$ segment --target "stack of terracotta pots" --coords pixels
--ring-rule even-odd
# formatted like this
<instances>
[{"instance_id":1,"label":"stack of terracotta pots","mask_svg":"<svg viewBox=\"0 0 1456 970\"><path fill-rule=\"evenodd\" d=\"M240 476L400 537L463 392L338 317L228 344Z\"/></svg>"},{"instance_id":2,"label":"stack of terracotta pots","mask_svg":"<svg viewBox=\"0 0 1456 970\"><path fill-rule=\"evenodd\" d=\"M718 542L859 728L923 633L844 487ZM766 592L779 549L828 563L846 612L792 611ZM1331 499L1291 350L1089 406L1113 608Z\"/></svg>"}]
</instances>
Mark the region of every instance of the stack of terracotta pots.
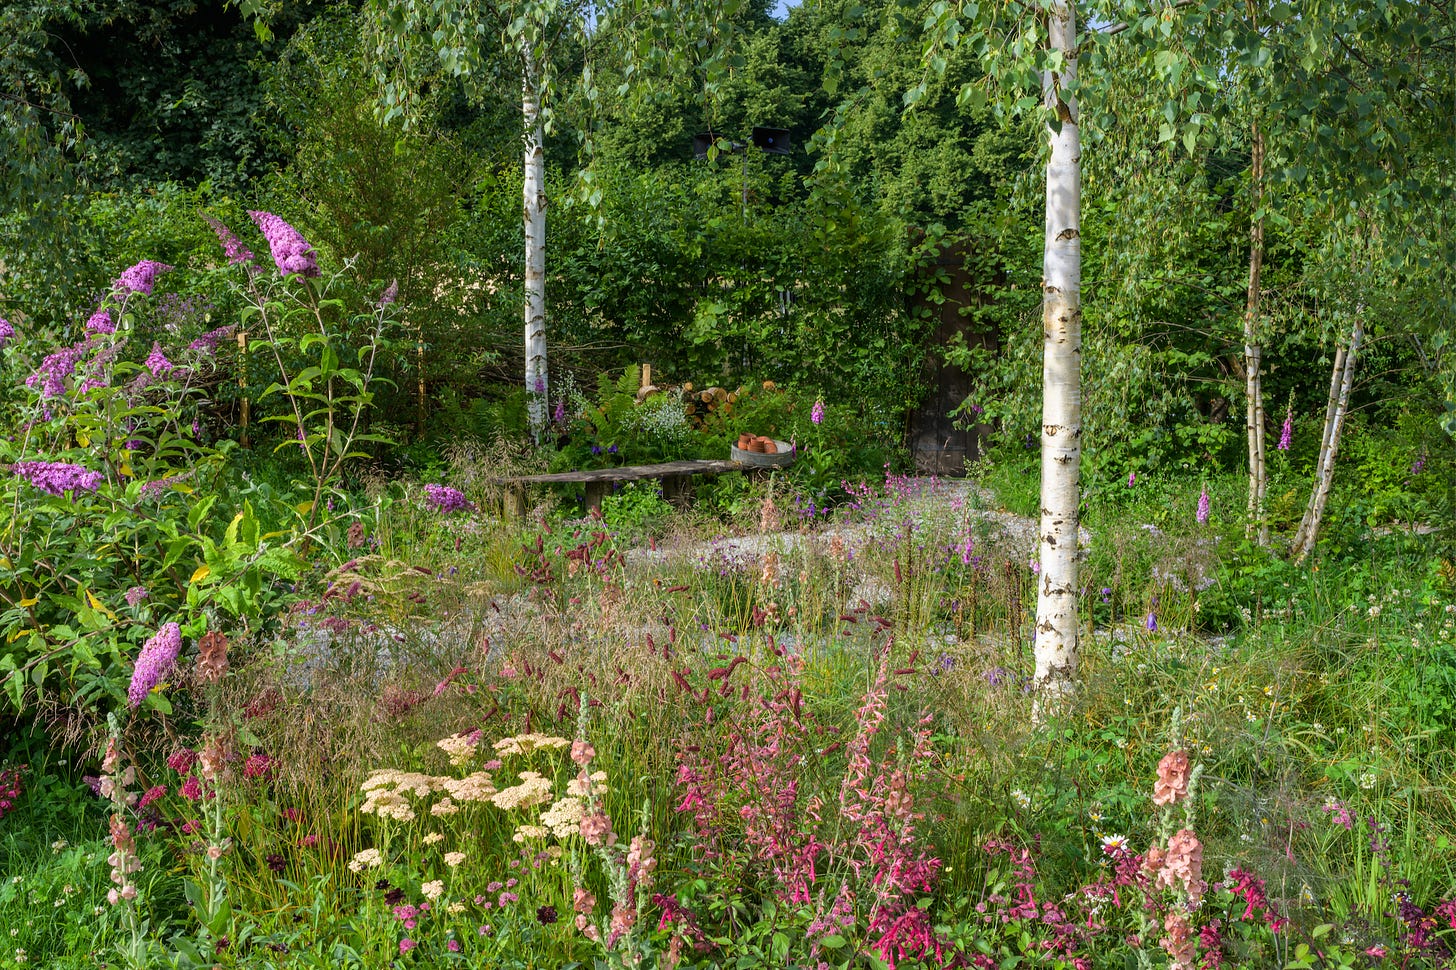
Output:
<instances>
[{"instance_id":1,"label":"stack of terracotta pots","mask_svg":"<svg viewBox=\"0 0 1456 970\"><path fill-rule=\"evenodd\" d=\"M778 454L778 448L774 440L764 436L756 436L745 433L740 436L737 444L738 450L761 454Z\"/></svg>"}]
</instances>

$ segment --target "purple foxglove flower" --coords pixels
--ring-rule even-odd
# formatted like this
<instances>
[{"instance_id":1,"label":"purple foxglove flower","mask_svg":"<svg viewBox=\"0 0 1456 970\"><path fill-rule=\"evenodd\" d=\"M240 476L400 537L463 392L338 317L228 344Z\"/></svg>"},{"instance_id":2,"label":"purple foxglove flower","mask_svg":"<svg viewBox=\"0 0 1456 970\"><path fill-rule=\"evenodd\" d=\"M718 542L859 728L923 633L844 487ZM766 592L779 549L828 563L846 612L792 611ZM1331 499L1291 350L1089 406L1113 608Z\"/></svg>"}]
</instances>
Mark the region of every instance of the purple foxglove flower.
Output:
<instances>
[{"instance_id":1,"label":"purple foxglove flower","mask_svg":"<svg viewBox=\"0 0 1456 970\"><path fill-rule=\"evenodd\" d=\"M564 424L566 419L566 407L564 397L558 401L553 417L555 422L559 424Z\"/></svg>"},{"instance_id":2,"label":"purple foxglove flower","mask_svg":"<svg viewBox=\"0 0 1456 970\"><path fill-rule=\"evenodd\" d=\"M158 342L154 342L153 347L144 364L154 376L162 376L174 369L174 365L165 357Z\"/></svg>"},{"instance_id":3,"label":"purple foxglove flower","mask_svg":"<svg viewBox=\"0 0 1456 970\"><path fill-rule=\"evenodd\" d=\"M3 347L6 342L14 337L14 330L12 325L4 319L0 317L0 347Z\"/></svg>"},{"instance_id":4,"label":"purple foxglove flower","mask_svg":"<svg viewBox=\"0 0 1456 970\"><path fill-rule=\"evenodd\" d=\"M296 274L308 277L317 277L321 275L317 265L316 252L296 229L276 215L267 212L249 210L249 215L262 232L270 247L272 255L281 275L286 276Z\"/></svg>"},{"instance_id":5,"label":"purple foxglove flower","mask_svg":"<svg viewBox=\"0 0 1456 970\"><path fill-rule=\"evenodd\" d=\"M537 394L542 394L546 393L546 379L544 374L538 373L533 382L533 391Z\"/></svg>"},{"instance_id":6,"label":"purple foxglove flower","mask_svg":"<svg viewBox=\"0 0 1456 970\"><path fill-rule=\"evenodd\" d=\"M825 414L825 408L822 400L817 400L811 410L811 420L813 424L818 425L823 422Z\"/></svg>"},{"instance_id":7,"label":"purple foxglove flower","mask_svg":"<svg viewBox=\"0 0 1456 970\"><path fill-rule=\"evenodd\" d=\"M1293 427L1292 414L1287 414L1282 426L1279 440L1277 444L1277 449L1281 451L1289 451L1292 441L1292 433Z\"/></svg>"},{"instance_id":8,"label":"purple foxglove flower","mask_svg":"<svg viewBox=\"0 0 1456 970\"><path fill-rule=\"evenodd\" d=\"M1201 492L1197 505L1196 516L1197 523L1201 525L1207 523L1210 512L1211 504L1209 495L1204 487Z\"/></svg>"},{"instance_id":9,"label":"purple foxglove flower","mask_svg":"<svg viewBox=\"0 0 1456 970\"><path fill-rule=\"evenodd\" d=\"M122 296L131 293L152 294L157 276L174 269L172 266L151 260L143 260L124 271L120 277L113 283L113 295Z\"/></svg>"},{"instance_id":10,"label":"purple foxglove flower","mask_svg":"<svg viewBox=\"0 0 1456 970\"><path fill-rule=\"evenodd\" d=\"M1136 480L1136 472L1132 470L1129 474L1127 482L1128 487L1134 487Z\"/></svg>"},{"instance_id":11,"label":"purple foxglove flower","mask_svg":"<svg viewBox=\"0 0 1456 970\"><path fill-rule=\"evenodd\" d=\"M91 334L106 335L114 333L116 328L110 313L104 309L99 309L86 321L85 330Z\"/></svg>"},{"instance_id":12,"label":"purple foxglove flower","mask_svg":"<svg viewBox=\"0 0 1456 970\"><path fill-rule=\"evenodd\" d=\"M254 259L254 255L227 226L220 221L205 214L204 218L213 229L223 246L229 264L233 265L250 262Z\"/></svg>"},{"instance_id":13,"label":"purple foxglove flower","mask_svg":"<svg viewBox=\"0 0 1456 970\"><path fill-rule=\"evenodd\" d=\"M94 492L99 488L104 476L99 472L89 470L80 465L55 462L31 461L14 463L11 467L11 473L26 480L34 487L55 496L82 491Z\"/></svg>"},{"instance_id":14,"label":"purple foxglove flower","mask_svg":"<svg viewBox=\"0 0 1456 970\"><path fill-rule=\"evenodd\" d=\"M139 708L147 696L173 667L181 648L181 635L178 623L170 622L162 626L154 636L146 641L137 659L128 692L128 700L133 709Z\"/></svg>"}]
</instances>

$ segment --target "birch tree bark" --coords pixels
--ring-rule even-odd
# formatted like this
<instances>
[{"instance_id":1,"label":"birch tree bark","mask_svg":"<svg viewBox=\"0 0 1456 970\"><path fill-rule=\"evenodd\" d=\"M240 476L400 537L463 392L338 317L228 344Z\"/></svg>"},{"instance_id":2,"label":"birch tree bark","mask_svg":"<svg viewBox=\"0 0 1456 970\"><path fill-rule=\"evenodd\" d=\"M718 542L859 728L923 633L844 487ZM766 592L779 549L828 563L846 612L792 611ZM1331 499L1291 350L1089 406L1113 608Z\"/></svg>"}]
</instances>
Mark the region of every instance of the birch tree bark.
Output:
<instances>
[{"instance_id":1,"label":"birch tree bark","mask_svg":"<svg viewBox=\"0 0 1456 970\"><path fill-rule=\"evenodd\" d=\"M1257 121L1252 124L1251 155L1251 204L1250 251L1246 309L1244 319L1244 358L1249 484L1246 535L1251 538L1257 535L1260 545L1268 542L1268 526L1265 514L1265 500L1267 487L1265 417L1262 393L1262 349L1259 327L1262 266L1265 252L1264 233L1264 140Z\"/></svg>"},{"instance_id":2,"label":"birch tree bark","mask_svg":"<svg viewBox=\"0 0 1456 970\"><path fill-rule=\"evenodd\" d=\"M1291 550L1295 563L1302 563L1315 546L1323 513L1332 485L1339 440L1348 406L1358 351L1364 335L1364 307L1359 307L1356 313L1348 344L1337 356L1332 381L1332 394L1327 411L1314 487Z\"/></svg>"},{"instance_id":3,"label":"birch tree bark","mask_svg":"<svg viewBox=\"0 0 1456 970\"><path fill-rule=\"evenodd\" d=\"M1041 452L1040 580L1035 631L1035 680L1042 705L1053 706L1074 687L1078 657L1078 549L1081 441L1081 322L1080 279L1081 149L1076 96L1077 42L1076 10L1072 0L1057 0L1048 13L1049 41L1053 68L1043 72L1043 97L1056 122L1048 121L1050 152L1047 170L1044 258L1044 353Z\"/></svg>"},{"instance_id":4,"label":"birch tree bark","mask_svg":"<svg viewBox=\"0 0 1456 970\"><path fill-rule=\"evenodd\" d=\"M547 414L548 386L546 333L546 200L544 180L544 127L541 115L539 80L528 44L524 49L523 94L522 106L524 125L523 221L525 245L524 262L525 299L524 306L525 385L528 397L528 417L533 438L540 444Z\"/></svg>"}]
</instances>

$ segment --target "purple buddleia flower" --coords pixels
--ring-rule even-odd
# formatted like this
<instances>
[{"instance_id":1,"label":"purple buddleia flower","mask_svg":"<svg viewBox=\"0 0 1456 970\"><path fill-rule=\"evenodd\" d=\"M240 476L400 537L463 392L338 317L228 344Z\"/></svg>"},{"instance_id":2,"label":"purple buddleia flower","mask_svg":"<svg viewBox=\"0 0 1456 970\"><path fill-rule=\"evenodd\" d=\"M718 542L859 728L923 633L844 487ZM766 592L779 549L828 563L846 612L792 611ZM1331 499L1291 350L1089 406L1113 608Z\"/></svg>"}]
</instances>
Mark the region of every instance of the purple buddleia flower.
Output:
<instances>
[{"instance_id":1,"label":"purple buddleia flower","mask_svg":"<svg viewBox=\"0 0 1456 970\"><path fill-rule=\"evenodd\" d=\"M268 212L250 210L248 214L263 233L270 247L272 255L281 275L286 276L297 274L307 277L317 277L321 276L316 259L316 252L296 229L276 215Z\"/></svg>"},{"instance_id":2,"label":"purple buddleia flower","mask_svg":"<svg viewBox=\"0 0 1456 970\"><path fill-rule=\"evenodd\" d=\"M142 260L126 270L113 284L113 294L119 297L131 293L140 293L148 296L153 292L156 278L160 275L173 269L172 266L151 260Z\"/></svg>"},{"instance_id":3,"label":"purple buddleia flower","mask_svg":"<svg viewBox=\"0 0 1456 970\"><path fill-rule=\"evenodd\" d=\"M116 328L112 318L110 312L104 309L98 309L86 322L85 329L88 334L107 335L114 333Z\"/></svg>"},{"instance_id":4,"label":"purple buddleia flower","mask_svg":"<svg viewBox=\"0 0 1456 970\"><path fill-rule=\"evenodd\" d=\"M171 622L162 626L154 636L145 642L137 659L128 692L128 699L133 709L139 708L147 696L173 667L181 648L181 633L177 623Z\"/></svg>"},{"instance_id":5,"label":"purple buddleia flower","mask_svg":"<svg viewBox=\"0 0 1456 970\"><path fill-rule=\"evenodd\" d=\"M398 295L398 287L397 280L392 280L382 293L377 303L378 309L395 303Z\"/></svg>"},{"instance_id":6,"label":"purple buddleia flower","mask_svg":"<svg viewBox=\"0 0 1456 970\"><path fill-rule=\"evenodd\" d=\"M14 330L12 325L3 318L0 318L0 347L3 347L6 342L14 337Z\"/></svg>"},{"instance_id":7,"label":"purple buddleia flower","mask_svg":"<svg viewBox=\"0 0 1456 970\"><path fill-rule=\"evenodd\" d=\"M233 334L235 330L235 326L229 325L210 331L199 336L190 343L188 349L194 351L210 354L215 353L219 345Z\"/></svg>"},{"instance_id":8,"label":"purple buddleia flower","mask_svg":"<svg viewBox=\"0 0 1456 970\"><path fill-rule=\"evenodd\" d=\"M158 342L154 342L153 347L145 361L145 365L154 376L162 376L174 369L174 365L165 357Z\"/></svg>"},{"instance_id":9,"label":"purple buddleia flower","mask_svg":"<svg viewBox=\"0 0 1456 970\"><path fill-rule=\"evenodd\" d=\"M129 606L136 607L140 602L148 597L148 592L146 588L141 586L135 586L128 588L124 595L125 600Z\"/></svg>"},{"instance_id":10,"label":"purple buddleia flower","mask_svg":"<svg viewBox=\"0 0 1456 970\"><path fill-rule=\"evenodd\" d=\"M825 414L825 406L821 399L816 401L811 410L811 421L814 425L818 425L823 422Z\"/></svg>"},{"instance_id":11,"label":"purple buddleia flower","mask_svg":"<svg viewBox=\"0 0 1456 970\"><path fill-rule=\"evenodd\" d=\"M65 380L72 376L80 359L90 350L92 345L88 339L57 351L45 357L38 370L25 380L26 386L35 389L37 384L41 385L40 392L43 397L57 397L65 392Z\"/></svg>"},{"instance_id":12,"label":"purple buddleia flower","mask_svg":"<svg viewBox=\"0 0 1456 970\"><path fill-rule=\"evenodd\" d=\"M94 492L100 487L104 476L99 472L91 471L80 465L55 462L31 461L14 463L11 467L12 473L26 480L34 487L55 496L81 491Z\"/></svg>"},{"instance_id":13,"label":"purple buddleia flower","mask_svg":"<svg viewBox=\"0 0 1456 970\"><path fill-rule=\"evenodd\" d=\"M1280 436L1277 445L1277 449L1281 451L1289 451L1292 441L1292 436L1293 426L1292 413L1287 413L1282 426Z\"/></svg>"},{"instance_id":14,"label":"purple buddleia flower","mask_svg":"<svg viewBox=\"0 0 1456 970\"><path fill-rule=\"evenodd\" d=\"M474 509L474 505L466 499L462 492L456 489L431 483L424 486L427 494L427 503L435 507L438 511L448 514L457 511Z\"/></svg>"},{"instance_id":15,"label":"purple buddleia flower","mask_svg":"<svg viewBox=\"0 0 1456 970\"><path fill-rule=\"evenodd\" d=\"M1206 524L1209 518L1211 507L1210 497L1205 486L1202 490L1197 504L1196 515L1196 522L1201 525Z\"/></svg>"},{"instance_id":16,"label":"purple buddleia flower","mask_svg":"<svg viewBox=\"0 0 1456 970\"><path fill-rule=\"evenodd\" d=\"M213 229L223 247L229 264L233 265L252 262L255 256L226 225L212 216L204 215L204 218Z\"/></svg>"}]
</instances>

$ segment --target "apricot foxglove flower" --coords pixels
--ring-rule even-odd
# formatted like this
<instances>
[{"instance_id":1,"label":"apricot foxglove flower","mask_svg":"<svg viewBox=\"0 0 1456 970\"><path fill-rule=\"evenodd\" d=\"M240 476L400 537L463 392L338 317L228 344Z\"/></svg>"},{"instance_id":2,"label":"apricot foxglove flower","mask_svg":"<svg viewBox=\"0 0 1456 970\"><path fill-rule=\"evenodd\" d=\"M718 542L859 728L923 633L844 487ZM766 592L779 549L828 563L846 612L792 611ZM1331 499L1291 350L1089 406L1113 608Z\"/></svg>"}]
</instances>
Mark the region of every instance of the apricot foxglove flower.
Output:
<instances>
[{"instance_id":1,"label":"apricot foxglove flower","mask_svg":"<svg viewBox=\"0 0 1456 970\"><path fill-rule=\"evenodd\" d=\"M1189 756L1186 750L1181 749L1169 753L1160 760L1157 769L1158 778L1154 785L1153 803L1160 806L1174 804L1188 795L1190 764Z\"/></svg>"}]
</instances>

